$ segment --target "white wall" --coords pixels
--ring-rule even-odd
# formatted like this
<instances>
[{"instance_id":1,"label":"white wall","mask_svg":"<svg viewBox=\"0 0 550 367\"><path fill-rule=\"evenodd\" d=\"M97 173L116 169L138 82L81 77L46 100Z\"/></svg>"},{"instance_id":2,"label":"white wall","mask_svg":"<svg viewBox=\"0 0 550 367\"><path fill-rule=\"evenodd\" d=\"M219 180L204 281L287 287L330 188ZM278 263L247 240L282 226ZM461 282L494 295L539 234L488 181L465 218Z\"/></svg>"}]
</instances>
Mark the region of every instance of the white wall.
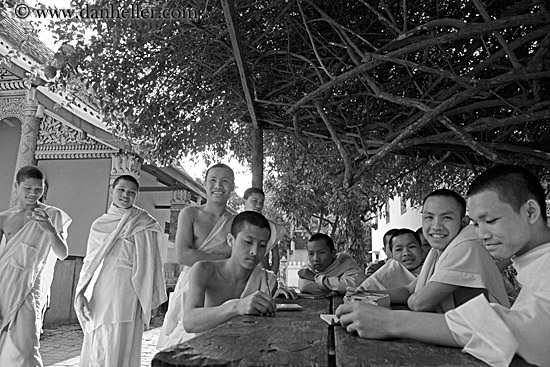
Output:
<instances>
[{"instance_id":1,"label":"white wall","mask_svg":"<svg viewBox=\"0 0 550 367\"><path fill-rule=\"evenodd\" d=\"M401 197L396 197L389 200L390 214L390 222L386 224L386 218L382 216L385 213L381 213L378 218L378 227L376 230L372 230L372 251L379 251L380 260L381 259L387 258L382 250L383 246L383 236L389 229L396 228L408 228L414 231L420 227L422 223L420 209L411 208L409 200L406 203L406 213L401 214ZM373 253L373 260L375 257Z\"/></svg>"},{"instance_id":2,"label":"white wall","mask_svg":"<svg viewBox=\"0 0 550 367\"><path fill-rule=\"evenodd\" d=\"M0 121L0 212L9 209L14 180L16 163L19 146L21 131L21 123L16 118L10 118Z\"/></svg>"},{"instance_id":3,"label":"white wall","mask_svg":"<svg viewBox=\"0 0 550 367\"><path fill-rule=\"evenodd\" d=\"M88 236L91 224L97 218L105 213L108 199L108 193L111 159L44 160L39 161L37 165L45 171L49 187L45 204L58 207L68 213L73 220L69 228L69 233L67 241L69 249L69 255L76 256L85 256Z\"/></svg>"}]
</instances>

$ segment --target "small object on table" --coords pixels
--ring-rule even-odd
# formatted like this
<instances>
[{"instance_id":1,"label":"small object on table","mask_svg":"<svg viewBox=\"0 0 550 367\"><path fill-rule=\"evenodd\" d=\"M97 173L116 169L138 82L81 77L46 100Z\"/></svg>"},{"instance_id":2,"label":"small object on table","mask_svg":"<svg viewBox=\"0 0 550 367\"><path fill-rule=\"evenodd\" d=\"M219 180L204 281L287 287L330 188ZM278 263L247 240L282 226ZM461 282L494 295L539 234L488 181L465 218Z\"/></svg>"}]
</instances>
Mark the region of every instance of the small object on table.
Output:
<instances>
[{"instance_id":1,"label":"small object on table","mask_svg":"<svg viewBox=\"0 0 550 367\"><path fill-rule=\"evenodd\" d=\"M320 318L328 324L332 326L336 325L340 325L340 321L338 317L336 315L332 314L319 314Z\"/></svg>"},{"instance_id":2,"label":"small object on table","mask_svg":"<svg viewBox=\"0 0 550 367\"><path fill-rule=\"evenodd\" d=\"M388 294L374 292L372 291L359 291L354 288L347 288L347 291L343 299L346 304L352 303L356 301L359 301L376 305L381 307L390 308L390 298Z\"/></svg>"},{"instance_id":3,"label":"small object on table","mask_svg":"<svg viewBox=\"0 0 550 367\"><path fill-rule=\"evenodd\" d=\"M276 306L276 310L279 311L297 311L302 309L303 308L301 305L289 303L284 303L286 304L277 304Z\"/></svg>"}]
</instances>

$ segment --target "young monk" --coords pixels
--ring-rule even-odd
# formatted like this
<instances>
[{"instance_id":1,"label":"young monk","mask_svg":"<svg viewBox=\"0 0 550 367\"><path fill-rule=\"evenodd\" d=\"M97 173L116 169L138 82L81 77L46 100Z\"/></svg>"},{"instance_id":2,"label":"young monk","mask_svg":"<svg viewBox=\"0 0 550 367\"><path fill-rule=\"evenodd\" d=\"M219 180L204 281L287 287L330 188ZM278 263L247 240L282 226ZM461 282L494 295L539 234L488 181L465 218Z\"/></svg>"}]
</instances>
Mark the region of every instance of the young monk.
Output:
<instances>
[{"instance_id":1,"label":"young monk","mask_svg":"<svg viewBox=\"0 0 550 367\"><path fill-rule=\"evenodd\" d=\"M285 227L279 224L269 220L271 232L271 236L268 245L265 258L261 261L264 268L273 271L276 275L278 272L280 259L278 243L286 236L288 236L288 233ZM261 213L264 207L265 195L262 189L256 187L252 187L245 190L243 197L245 201L245 210L250 211L255 211ZM269 255L271 252L271 265L269 261Z\"/></svg>"},{"instance_id":2,"label":"young monk","mask_svg":"<svg viewBox=\"0 0 550 367\"><path fill-rule=\"evenodd\" d=\"M235 187L233 170L225 164L219 163L210 167L206 172L205 185L207 201L204 205L186 207L179 213L178 224L175 242L178 263L185 266L180 274L174 291L170 298L168 309L159 338L157 348L162 349L167 348L180 339L179 335L184 332L181 322L182 318L185 294L188 287L190 268L199 260L219 260L228 258L231 253L231 248L227 242L227 236L230 231L232 221L234 217L227 209L227 203Z\"/></svg>"},{"instance_id":3,"label":"young monk","mask_svg":"<svg viewBox=\"0 0 550 367\"><path fill-rule=\"evenodd\" d=\"M393 256L383 266L361 284L360 288L372 290L384 290L397 287L402 287L406 286L416 279L422 268L424 258L420 243L420 239L417 233L407 228L401 228L396 231L390 239L388 247Z\"/></svg>"},{"instance_id":4,"label":"young monk","mask_svg":"<svg viewBox=\"0 0 550 367\"><path fill-rule=\"evenodd\" d=\"M373 274L385 264L392 256L391 252L389 249L389 240L398 229L394 228L389 230L384 234L383 239L383 250L387 257L387 260L381 260L375 261L370 263L365 270L365 274L367 278Z\"/></svg>"},{"instance_id":5,"label":"young monk","mask_svg":"<svg viewBox=\"0 0 550 367\"><path fill-rule=\"evenodd\" d=\"M342 324L350 332L358 332L360 337L377 339L402 337L451 346L462 347L464 351L492 366L508 366L516 353L529 363L546 366L550 360L550 349L547 344L550 339L550 293L547 288L550 277L550 229L547 224L545 192L537 178L523 167L505 165L493 167L481 174L471 185L467 194L469 212L479 238L494 258L500 260L512 257L513 265L517 270L522 289L513 306L509 309L501 305L489 302L482 294L445 315L402 311L391 311L362 303L358 303L340 306L336 312Z\"/></svg>"},{"instance_id":6,"label":"young monk","mask_svg":"<svg viewBox=\"0 0 550 367\"><path fill-rule=\"evenodd\" d=\"M185 298L183 321L185 335L181 335L179 342L186 340L198 333L206 331L239 315L247 315L269 316L275 314L276 306L272 295L276 294L277 282L275 274L256 265L264 258L270 236L270 225L267 219L255 211L246 211L237 215L233 221L231 231L228 235L228 241L232 249L232 253L230 259L215 261L199 261L191 269L188 293ZM284 296L288 295L283 291Z\"/></svg>"},{"instance_id":7,"label":"young monk","mask_svg":"<svg viewBox=\"0 0 550 367\"><path fill-rule=\"evenodd\" d=\"M420 274L412 283L405 287L388 289L392 304L406 303L411 310L418 311L433 311L443 313L460 305L480 294L484 294L490 301L499 303L508 307L509 303L502 277L493 259L477 238L473 226L466 226L470 220L466 215L466 204L464 199L456 192L446 189L439 189L427 195L423 202L422 211L423 232L432 249L425 261Z\"/></svg>"},{"instance_id":8,"label":"young monk","mask_svg":"<svg viewBox=\"0 0 550 367\"><path fill-rule=\"evenodd\" d=\"M298 271L300 292L312 294L327 294L334 292L344 294L347 287L357 287L366 278L362 270L356 262L348 255L344 253L337 253L332 238L324 233L318 233L311 236L307 244L308 256L308 265Z\"/></svg>"},{"instance_id":9,"label":"young monk","mask_svg":"<svg viewBox=\"0 0 550 367\"><path fill-rule=\"evenodd\" d=\"M140 185L132 175L122 175L113 182L112 204L106 213L94 221L90 231L87 250L76 291L74 306L76 314L84 332L84 337L80 361L80 367L105 366L130 367L141 365L141 348L144 326L150 322L151 311L167 300L163 274L161 256L159 247L162 230L156 220L144 210L134 206Z\"/></svg>"},{"instance_id":10,"label":"young monk","mask_svg":"<svg viewBox=\"0 0 550 367\"><path fill-rule=\"evenodd\" d=\"M0 282L2 289L0 299L0 366L43 366L39 350L39 339L41 327L41 312L47 291L43 275L54 269L46 269L50 263L53 268L55 262L47 261L51 254L62 260L68 256L68 250L65 237L71 221L70 217L60 209L42 204L38 201L43 196L45 185L45 173L37 166L24 166L17 172L15 185L18 201L16 206L0 214L0 243L6 235L6 245L0 253Z\"/></svg>"}]
</instances>

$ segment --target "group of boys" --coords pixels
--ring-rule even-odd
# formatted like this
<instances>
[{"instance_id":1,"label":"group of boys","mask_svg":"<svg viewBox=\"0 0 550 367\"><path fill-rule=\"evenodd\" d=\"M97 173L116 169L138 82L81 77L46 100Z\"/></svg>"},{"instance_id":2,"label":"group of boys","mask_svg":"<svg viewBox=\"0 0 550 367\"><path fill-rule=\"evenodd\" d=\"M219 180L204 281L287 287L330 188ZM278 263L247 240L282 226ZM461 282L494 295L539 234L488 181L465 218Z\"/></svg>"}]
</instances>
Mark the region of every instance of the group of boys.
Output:
<instances>
[{"instance_id":1,"label":"group of boys","mask_svg":"<svg viewBox=\"0 0 550 367\"><path fill-rule=\"evenodd\" d=\"M550 336L550 291L545 281L550 272L550 229L547 224L545 194L536 176L517 166L497 166L481 174L471 185L467 195L468 219L465 199L452 191L444 189L434 191L424 199L422 210L422 233L432 248L421 267L417 259L422 253L408 254L419 236L411 231L396 231L387 242L399 263L421 271L409 284L385 289L392 302L407 304L410 311L393 311L360 302L342 305L335 311L342 327L365 338L403 337L457 347L493 366L508 365L516 353L530 363L548 366L550 354L547 342ZM263 210L263 191L251 190L245 194L245 212L233 216L227 209L227 202L234 187L234 174L230 167L218 163L207 170L206 177L207 204L187 207L179 213L176 241L177 261L184 266L171 300L159 340L159 348L166 348L239 315L274 315L276 296L294 297L294 293L278 288L275 274L267 269L278 261L260 267L285 231L259 213ZM80 366L98 364L109 366L139 365L142 332L151 315L151 310L166 300L158 247L159 225L146 212L134 206L139 186L132 176L123 176L113 184L113 202L108 212L92 224L87 252L77 289L75 308L85 333ZM37 318L42 292L41 273L50 249L61 259L67 256L65 237L70 219L61 210L38 203L44 187L44 175L35 167L16 176L16 185L19 195L19 206L0 214L0 233L7 237L7 244L0 252L0 279L7 280L9 297L0 297L0 365L41 365L38 349L39 323ZM300 292L344 294L348 287L370 289L362 269L348 255L336 253L331 237L315 233L307 243L308 265L298 272ZM511 259L523 288L511 308L508 302L501 275L495 261Z\"/></svg>"},{"instance_id":2,"label":"group of boys","mask_svg":"<svg viewBox=\"0 0 550 367\"><path fill-rule=\"evenodd\" d=\"M87 255L84 260L75 296L74 307L84 332L80 366L138 366L141 362L141 346L144 327L151 319L151 311L167 300L159 245L162 231L156 220L143 210L134 206L139 188L138 182L132 175L117 177L112 186L112 203L106 214L94 221L91 227L88 242ZM16 206L0 214L0 243L5 235L6 243L0 250L0 279L4 290L0 302L0 366L43 366L39 350L39 342L45 298L49 291L49 283L45 281L46 274L53 273L54 262L48 260L53 256L63 260L69 255L66 239L71 219L63 210L39 202L45 190L45 173L37 166L25 166L17 172L15 186L18 201Z\"/></svg>"}]
</instances>

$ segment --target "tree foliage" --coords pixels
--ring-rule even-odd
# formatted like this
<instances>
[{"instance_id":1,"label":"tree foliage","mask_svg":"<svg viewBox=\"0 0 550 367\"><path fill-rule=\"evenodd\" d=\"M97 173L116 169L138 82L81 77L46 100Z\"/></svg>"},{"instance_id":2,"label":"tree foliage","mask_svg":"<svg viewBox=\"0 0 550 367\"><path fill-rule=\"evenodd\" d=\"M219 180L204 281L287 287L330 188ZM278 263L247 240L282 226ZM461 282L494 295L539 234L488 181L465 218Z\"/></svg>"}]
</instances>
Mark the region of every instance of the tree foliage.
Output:
<instances>
[{"instance_id":1,"label":"tree foliage","mask_svg":"<svg viewBox=\"0 0 550 367\"><path fill-rule=\"evenodd\" d=\"M363 0L359 1L305 0L244 0L234 2L243 52L247 64L259 120L265 132L266 166L269 172L266 187L274 192L275 202L295 223L306 223L311 215L320 216L340 242L351 249L362 249L364 225L359 219L378 210L388 197L399 193L417 202L428 190L442 185L455 186L461 191L480 167L502 162L530 165L546 175L549 160L550 84L550 16L546 2L539 0ZM172 10L188 6L199 13L199 19L83 19L94 35L86 39L83 24L72 20L53 24L61 42L74 45L74 52L61 60L57 82L60 87L77 74L86 80L96 96L107 123L134 142L137 150L163 162L179 158L182 153L199 152L208 147L221 156L230 149L243 161L250 155L248 136L251 122L223 11L219 1L149 1L141 6ZM131 8L132 1L122 0L117 3L118 9ZM73 0L73 8L84 8L86 0ZM96 1L98 9L111 3L106 0Z\"/></svg>"}]
</instances>

